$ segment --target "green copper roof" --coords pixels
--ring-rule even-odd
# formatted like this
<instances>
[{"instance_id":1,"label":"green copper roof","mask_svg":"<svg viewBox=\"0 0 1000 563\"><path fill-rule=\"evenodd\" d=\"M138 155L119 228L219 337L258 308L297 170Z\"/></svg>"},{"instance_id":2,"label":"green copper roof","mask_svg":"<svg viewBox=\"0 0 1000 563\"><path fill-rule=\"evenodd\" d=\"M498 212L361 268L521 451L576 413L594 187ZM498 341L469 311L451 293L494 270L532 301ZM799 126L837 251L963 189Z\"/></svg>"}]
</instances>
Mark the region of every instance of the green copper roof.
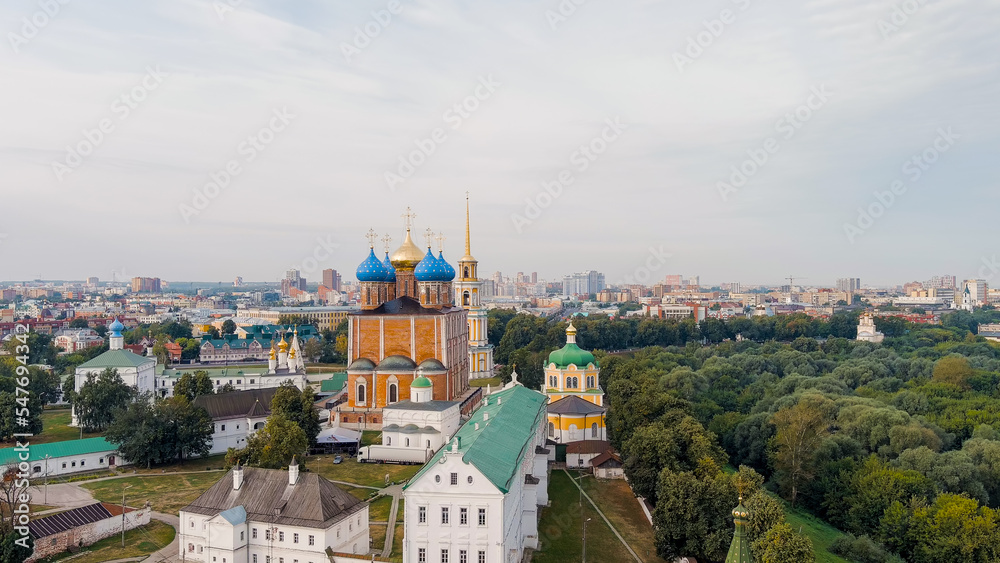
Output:
<instances>
[{"instance_id":1,"label":"green copper roof","mask_svg":"<svg viewBox=\"0 0 1000 563\"><path fill-rule=\"evenodd\" d=\"M83 455L106 451L110 452L116 450L117 446L107 441L102 437L97 437L77 440L73 440L44 444L30 445L28 462L43 460L46 455L56 458L70 456ZM14 447L0 449L0 465L19 462L18 453Z\"/></svg>"},{"instance_id":2,"label":"green copper roof","mask_svg":"<svg viewBox=\"0 0 1000 563\"><path fill-rule=\"evenodd\" d=\"M155 362L155 358L144 357L127 350L109 350L90 360L77 367L86 369L125 368L127 367L136 368Z\"/></svg>"},{"instance_id":3,"label":"green copper roof","mask_svg":"<svg viewBox=\"0 0 1000 563\"><path fill-rule=\"evenodd\" d=\"M411 385L412 388L428 388L432 387L432 382L427 378L422 376L415 379Z\"/></svg>"},{"instance_id":4,"label":"green copper roof","mask_svg":"<svg viewBox=\"0 0 1000 563\"><path fill-rule=\"evenodd\" d=\"M747 509L743 506L741 501L737 507L733 511L734 521L736 525L732 542L724 563L752 563L752 559L750 549L750 543L746 536L744 527L749 516Z\"/></svg>"},{"instance_id":5,"label":"green copper roof","mask_svg":"<svg viewBox=\"0 0 1000 563\"><path fill-rule=\"evenodd\" d=\"M558 369L564 369L573 364L579 368L585 367L591 363L598 367L598 363L595 359L592 353L582 349L576 343L568 343L562 348L549 353L548 362L550 364L554 363Z\"/></svg>"},{"instance_id":6,"label":"green copper roof","mask_svg":"<svg viewBox=\"0 0 1000 563\"><path fill-rule=\"evenodd\" d=\"M540 424L545 423L547 399L545 395L518 385L511 388L488 395L485 402L457 432L463 462L473 465L504 493L508 492L514 480L520 476L519 469ZM407 487L435 468L436 464L452 449L450 443L436 453L428 463L408 483Z\"/></svg>"},{"instance_id":7,"label":"green copper roof","mask_svg":"<svg viewBox=\"0 0 1000 563\"><path fill-rule=\"evenodd\" d=\"M321 381L320 392L337 392L343 389L347 381L348 377L347 372L339 372L334 374L328 379Z\"/></svg>"}]
</instances>

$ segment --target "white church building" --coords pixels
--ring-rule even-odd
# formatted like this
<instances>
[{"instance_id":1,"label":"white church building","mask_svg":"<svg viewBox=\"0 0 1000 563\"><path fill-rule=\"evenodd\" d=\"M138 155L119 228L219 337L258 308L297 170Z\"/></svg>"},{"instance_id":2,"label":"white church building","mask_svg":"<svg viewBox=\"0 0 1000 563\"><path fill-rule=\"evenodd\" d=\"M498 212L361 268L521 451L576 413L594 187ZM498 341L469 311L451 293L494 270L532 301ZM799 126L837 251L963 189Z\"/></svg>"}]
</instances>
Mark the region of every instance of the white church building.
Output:
<instances>
[{"instance_id":1,"label":"white church building","mask_svg":"<svg viewBox=\"0 0 1000 563\"><path fill-rule=\"evenodd\" d=\"M155 390L156 386L155 375L156 361L154 357L141 356L124 349L124 339L122 332L126 327L116 318L109 327L110 333L110 345L109 350L82 364L76 368L74 389L78 393L91 375L98 376L108 368L115 369L125 383L136 388L140 393ZM75 405L72 411L71 426L79 426Z\"/></svg>"},{"instance_id":2,"label":"white church building","mask_svg":"<svg viewBox=\"0 0 1000 563\"><path fill-rule=\"evenodd\" d=\"M460 403L455 401L441 401L433 400L433 381L422 376L415 379L410 387L410 400L393 403L383 408L382 444L365 447L359 453L359 461L377 461L403 463L424 463L437 451L442 447L448 438L456 433L461 425Z\"/></svg>"},{"instance_id":3,"label":"white church building","mask_svg":"<svg viewBox=\"0 0 1000 563\"><path fill-rule=\"evenodd\" d=\"M406 508L404 519L403 563L515 563L522 560L525 549L538 547L538 508L548 503L548 476L545 428L547 396L519 385L516 380L500 391L490 394L442 450L438 451L404 489Z\"/></svg>"}]
</instances>

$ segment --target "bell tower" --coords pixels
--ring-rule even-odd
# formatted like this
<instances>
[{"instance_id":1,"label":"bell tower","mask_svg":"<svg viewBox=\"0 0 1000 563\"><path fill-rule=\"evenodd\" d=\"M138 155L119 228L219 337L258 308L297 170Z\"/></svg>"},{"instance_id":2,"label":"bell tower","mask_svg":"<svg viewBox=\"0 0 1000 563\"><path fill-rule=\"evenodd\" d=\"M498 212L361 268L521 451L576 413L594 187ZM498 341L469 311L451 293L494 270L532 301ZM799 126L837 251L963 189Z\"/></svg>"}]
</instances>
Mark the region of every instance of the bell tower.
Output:
<instances>
[{"instance_id":1,"label":"bell tower","mask_svg":"<svg viewBox=\"0 0 1000 563\"><path fill-rule=\"evenodd\" d=\"M458 260L457 279L455 283L455 303L468 311L470 379L490 378L494 376L493 347L489 342L487 333L488 321L487 310L481 305L481 295L483 283L478 277L478 261L471 255L471 235L469 203L469 195L467 191L466 196L466 216L465 255Z\"/></svg>"}]
</instances>

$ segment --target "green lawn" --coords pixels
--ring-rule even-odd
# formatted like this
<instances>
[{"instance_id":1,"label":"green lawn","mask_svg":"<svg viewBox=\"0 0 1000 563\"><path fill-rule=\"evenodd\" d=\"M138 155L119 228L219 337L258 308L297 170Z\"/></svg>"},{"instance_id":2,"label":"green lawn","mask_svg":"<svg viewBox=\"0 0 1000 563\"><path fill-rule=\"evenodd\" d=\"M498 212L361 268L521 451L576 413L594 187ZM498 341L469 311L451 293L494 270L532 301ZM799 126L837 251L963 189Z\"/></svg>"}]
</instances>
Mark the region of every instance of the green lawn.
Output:
<instances>
[{"instance_id":1,"label":"green lawn","mask_svg":"<svg viewBox=\"0 0 1000 563\"><path fill-rule=\"evenodd\" d=\"M125 478L83 483L81 486L91 491L96 499L103 502L120 503L124 485L133 485L126 491L126 503L131 506L140 506L148 500L155 511L170 514L177 514L179 510L193 501L202 493L216 483L225 474L219 470L200 474L158 476L154 475L141 475Z\"/></svg>"},{"instance_id":2,"label":"green lawn","mask_svg":"<svg viewBox=\"0 0 1000 563\"><path fill-rule=\"evenodd\" d=\"M850 563L849 561L829 552L828 548L834 539L845 534L827 523L804 511L792 508L786 503L784 504L787 523L795 530L800 531L812 540L817 563Z\"/></svg>"},{"instance_id":3,"label":"green lawn","mask_svg":"<svg viewBox=\"0 0 1000 563\"><path fill-rule=\"evenodd\" d=\"M610 529L588 503L579 506L579 491L563 471L552 471L549 489L550 506L543 508L539 528L540 549L534 553L532 561L536 563L574 563L582 560L582 529L584 519L591 519L587 526L587 557L589 561L622 563L634 560ZM642 555L644 551L635 548ZM627 500L619 498L615 501ZM628 498L634 498L629 493Z\"/></svg>"},{"instance_id":4,"label":"green lawn","mask_svg":"<svg viewBox=\"0 0 1000 563\"><path fill-rule=\"evenodd\" d=\"M382 435L381 431L362 431L362 439L361 446L381 445L381 441Z\"/></svg>"},{"instance_id":5,"label":"green lawn","mask_svg":"<svg viewBox=\"0 0 1000 563\"><path fill-rule=\"evenodd\" d=\"M372 542L372 549L380 551L384 546L387 530L387 525L381 524L372 524L369 529Z\"/></svg>"},{"instance_id":6,"label":"green lawn","mask_svg":"<svg viewBox=\"0 0 1000 563\"><path fill-rule=\"evenodd\" d=\"M402 561L402 547L404 531L404 527L403 524L397 524L395 528L392 548L392 552L389 558L392 562L401 563Z\"/></svg>"},{"instance_id":7,"label":"green lawn","mask_svg":"<svg viewBox=\"0 0 1000 563\"><path fill-rule=\"evenodd\" d=\"M623 480L598 480L589 475L582 480L584 489L634 550L645 563L665 563L662 559L656 556L654 532L641 507L627 483ZM577 478L579 473L571 472Z\"/></svg>"},{"instance_id":8,"label":"green lawn","mask_svg":"<svg viewBox=\"0 0 1000 563\"><path fill-rule=\"evenodd\" d=\"M100 563L118 559L142 556L152 553L170 544L174 540L175 532L173 527L152 519L147 526L128 531L125 535L125 548L121 544L121 535L116 535L97 542L81 551L82 555L77 556L72 559L73 563ZM63 553L43 560L39 563L48 563L65 559L73 555L67 551Z\"/></svg>"},{"instance_id":9,"label":"green lawn","mask_svg":"<svg viewBox=\"0 0 1000 563\"><path fill-rule=\"evenodd\" d=\"M382 496L370 504L369 513L369 520L372 521L384 522L388 520L390 514L393 497L391 496Z\"/></svg>"},{"instance_id":10,"label":"green lawn","mask_svg":"<svg viewBox=\"0 0 1000 563\"><path fill-rule=\"evenodd\" d=\"M494 390L502 385L502 380L498 377L493 378L483 378L479 379L471 380L469 382L470 387L484 387L491 386Z\"/></svg>"},{"instance_id":11,"label":"green lawn","mask_svg":"<svg viewBox=\"0 0 1000 563\"><path fill-rule=\"evenodd\" d=\"M322 455L308 458L306 463L309 471L315 472L333 481L342 481L365 486L381 488L386 486L385 476L389 474L389 481L401 482L410 478L420 470L421 465L373 464L357 462L354 458L344 457L342 464L333 464L333 455Z\"/></svg>"},{"instance_id":12,"label":"green lawn","mask_svg":"<svg viewBox=\"0 0 1000 563\"><path fill-rule=\"evenodd\" d=\"M46 409L41 415L43 427L42 432L31 439L31 444L42 444L62 441L75 440L80 438L80 429L75 427L70 427L71 417L71 410L68 408L60 408L58 409ZM83 438L98 437L102 433L84 433Z\"/></svg>"}]
</instances>

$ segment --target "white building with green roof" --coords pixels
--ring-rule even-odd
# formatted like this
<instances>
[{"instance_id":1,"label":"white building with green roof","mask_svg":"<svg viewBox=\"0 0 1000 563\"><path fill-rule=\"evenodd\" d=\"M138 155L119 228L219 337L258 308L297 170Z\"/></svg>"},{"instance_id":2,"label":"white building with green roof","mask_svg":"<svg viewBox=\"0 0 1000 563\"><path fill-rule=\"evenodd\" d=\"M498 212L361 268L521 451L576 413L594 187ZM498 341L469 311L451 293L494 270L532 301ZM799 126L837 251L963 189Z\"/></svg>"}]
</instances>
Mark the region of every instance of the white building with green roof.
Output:
<instances>
[{"instance_id":1,"label":"white building with green roof","mask_svg":"<svg viewBox=\"0 0 1000 563\"><path fill-rule=\"evenodd\" d=\"M403 563L507 563L522 561L525 548L536 548L538 544L538 509L548 503L548 475L545 431L547 398L544 394L525 388L518 383L514 382L487 397L481 406L440 451L412 478L404 489L406 507L404 524Z\"/></svg>"},{"instance_id":2,"label":"white building with green roof","mask_svg":"<svg viewBox=\"0 0 1000 563\"><path fill-rule=\"evenodd\" d=\"M115 369L125 383L136 388L140 393L156 391L156 379L155 375L156 358L140 356L124 348L124 340L121 333L125 326L120 321L116 320L109 326L110 332L110 350L76 367L74 389L78 393L90 375L99 375L107 369ZM71 426L78 426L78 421L74 405L72 413Z\"/></svg>"},{"instance_id":3,"label":"white building with green roof","mask_svg":"<svg viewBox=\"0 0 1000 563\"><path fill-rule=\"evenodd\" d=\"M123 466L129 464L117 453L117 447L101 437L31 445L26 452L16 447L0 448L0 466L16 466L20 461L28 462L31 479L39 479L47 475L51 477ZM27 459L20 457L26 453Z\"/></svg>"}]
</instances>

